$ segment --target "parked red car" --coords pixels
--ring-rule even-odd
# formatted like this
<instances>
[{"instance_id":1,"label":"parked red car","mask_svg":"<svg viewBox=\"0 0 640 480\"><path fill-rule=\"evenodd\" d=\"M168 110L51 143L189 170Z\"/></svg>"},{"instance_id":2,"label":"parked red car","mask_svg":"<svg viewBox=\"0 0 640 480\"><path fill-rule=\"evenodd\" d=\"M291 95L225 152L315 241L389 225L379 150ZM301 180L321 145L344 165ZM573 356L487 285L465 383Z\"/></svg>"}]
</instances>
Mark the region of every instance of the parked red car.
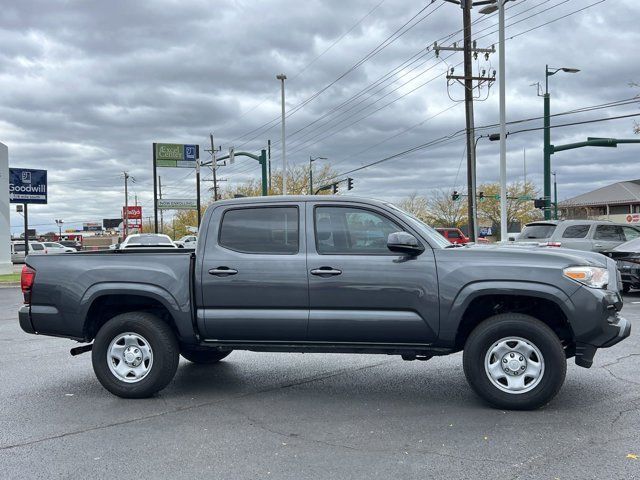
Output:
<instances>
[{"instance_id":1,"label":"parked red car","mask_svg":"<svg viewBox=\"0 0 640 480\"><path fill-rule=\"evenodd\" d=\"M471 240L458 228L436 228L437 231L447 239L450 243L457 244L466 244Z\"/></svg>"},{"instance_id":2,"label":"parked red car","mask_svg":"<svg viewBox=\"0 0 640 480\"><path fill-rule=\"evenodd\" d=\"M437 231L447 239L450 243L457 244L466 244L471 241L469 237L465 236L463 232L458 228L436 228ZM476 243L488 243L488 240L484 238L478 237Z\"/></svg>"}]
</instances>

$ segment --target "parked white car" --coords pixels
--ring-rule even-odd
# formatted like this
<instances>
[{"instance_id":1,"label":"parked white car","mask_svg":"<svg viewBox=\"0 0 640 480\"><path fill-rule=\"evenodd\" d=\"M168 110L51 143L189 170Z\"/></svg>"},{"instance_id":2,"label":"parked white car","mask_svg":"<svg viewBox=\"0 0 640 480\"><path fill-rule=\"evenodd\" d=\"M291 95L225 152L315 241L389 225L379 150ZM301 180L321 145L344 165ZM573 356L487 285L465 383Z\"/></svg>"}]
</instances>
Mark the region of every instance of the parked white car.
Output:
<instances>
[{"instance_id":1,"label":"parked white car","mask_svg":"<svg viewBox=\"0 0 640 480\"><path fill-rule=\"evenodd\" d=\"M174 242L178 248L184 248L195 249L197 246L197 236L193 235L186 235L175 241Z\"/></svg>"},{"instance_id":2,"label":"parked white car","mask_svg":"<svg viewBox=\"0 0 640 480\"><path fill-rule=\"evenodd\" d=\"M75 253L76 249L70 247L66 247L60 243L54 242L41 242L45 249L45 254Z\"/></svg>"},{"instance_id":3,"label":"parked white car","mask_svg":"<svg viewBox=\"0 0 640 480\"><path fill-rule=\"evenodd\" d=\"M128 236L125 240L116 246L116 250L130 249L135 248L170 248L174 249L178 248L168 235L160 234L133 234Z\"/></svg>"}]
</instances>

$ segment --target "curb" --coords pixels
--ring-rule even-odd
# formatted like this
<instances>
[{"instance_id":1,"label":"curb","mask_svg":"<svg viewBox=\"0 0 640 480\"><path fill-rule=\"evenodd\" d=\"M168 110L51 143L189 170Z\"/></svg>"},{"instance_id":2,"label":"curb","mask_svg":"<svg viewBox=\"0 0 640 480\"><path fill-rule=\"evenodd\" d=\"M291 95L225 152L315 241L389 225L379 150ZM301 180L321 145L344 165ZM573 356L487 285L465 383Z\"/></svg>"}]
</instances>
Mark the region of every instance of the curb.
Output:
<instances>
[{"instance_id":1,"label":"curb","mask_svg":"<svg viewBox=\"0 0 640 480\"><path fill-rule=\"evenodd\" d=\"M20 287L20 282L0 282L0 289L5 288L7 288Z\"/></svg>"}]
</instances>

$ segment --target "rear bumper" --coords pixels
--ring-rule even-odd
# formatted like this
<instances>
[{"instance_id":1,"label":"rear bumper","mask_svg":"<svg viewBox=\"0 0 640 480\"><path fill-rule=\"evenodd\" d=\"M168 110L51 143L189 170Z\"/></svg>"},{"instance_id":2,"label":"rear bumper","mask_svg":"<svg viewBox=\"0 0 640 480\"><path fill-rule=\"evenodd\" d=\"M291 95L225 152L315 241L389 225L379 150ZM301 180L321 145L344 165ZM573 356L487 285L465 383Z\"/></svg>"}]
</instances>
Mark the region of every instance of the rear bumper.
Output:
<instances>
[{"instance_id":1,"label":"rear bumper","mask_svg":"<svg viewBox=\"0 0 640 480\"><path fill-rule=\"evenodd\" d=\"M25 333L35 334L36 332L31 321L30 310L30 305L22 305L18 311L19 322L20 326Z\"/></svg>"}]
</instances>

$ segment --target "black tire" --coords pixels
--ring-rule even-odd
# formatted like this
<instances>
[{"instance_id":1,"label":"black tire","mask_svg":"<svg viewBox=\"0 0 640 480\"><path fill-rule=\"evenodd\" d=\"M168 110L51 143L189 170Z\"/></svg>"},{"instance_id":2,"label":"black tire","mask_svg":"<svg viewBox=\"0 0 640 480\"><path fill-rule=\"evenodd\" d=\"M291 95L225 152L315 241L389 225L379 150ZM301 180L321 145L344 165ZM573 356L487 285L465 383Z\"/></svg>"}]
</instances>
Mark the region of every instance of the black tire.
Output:
<instances>
[{"instance_id":1,"label":"black tire","mask_svg":"<svg viewBox=\"0 0 640 480\"><path fill-rule=\"evenodd\" d=\"M177 369L179 361L179 346L176 338L170 326L161 319L152 314L144 312L128 312L114 317L104 324L95 337L92 350L92 362L94 371L98 379L105 389L118 396L125 398L146 398L151 396L166 387L173 378ZM146 375L133 383L128 383L112 372L109 361L114 365L117 360L110 360L107 355L111 344L120 334L131 333L141 336L148 344L152 353Z\"/></svg>"},{"instance_id":2,"label":"black tire","mask_svg":"<svg viewBox=\"0 0 640 480\"><path fill-rule=\"evenodd\" d=\"M232 351L230 350L221 352L214 349L195 349L183 347L180 352L183 357L192 363L201 364L214 364L227 357Z\"/></svg>"},{"instance_id":3,"label":"black tire","mask_svg":"<svg viewBox=\"0 0 640 480\"><path fill-rule=\"evenodd\" d=\"M530 410L544 406L554 398L564 382L566 371L566 356L562 345L557 335L544 323L531 316L513 313L507 313L494 316L484 321L472 331L465 344L463 355L463 367L468 382L475 392L493 407L511 410ZM520 337L536 347L542 356L544 368L539 380L529 378L529 391L518 393L504 391L493 383L485 366L487 356L494 345L501 340L510 337ZM510 380L505 374L503 379L494 380L501 384ZM509 360L510 353L503 356L501 361ZM537 358L535 351L529 360ZM529 370L530 363L522 369ZM506 344L511 348L518 348L510 346L518 344ZM524 382L528 378L525 373ZM500 370L507 365L501 365ZM508 389L508 384L502 387Z\"/></svg>"},{"instance_id":4,"label":"black tire","mask_svg":"<svg viewBox=\"0 0 640 480\"><path fill-rule=\"evenodd\" d=\"M631 285L627 283L623 283L623 287L622 290L625 294L629 293L631 289Z\"/></svg>"}]
</instances>

